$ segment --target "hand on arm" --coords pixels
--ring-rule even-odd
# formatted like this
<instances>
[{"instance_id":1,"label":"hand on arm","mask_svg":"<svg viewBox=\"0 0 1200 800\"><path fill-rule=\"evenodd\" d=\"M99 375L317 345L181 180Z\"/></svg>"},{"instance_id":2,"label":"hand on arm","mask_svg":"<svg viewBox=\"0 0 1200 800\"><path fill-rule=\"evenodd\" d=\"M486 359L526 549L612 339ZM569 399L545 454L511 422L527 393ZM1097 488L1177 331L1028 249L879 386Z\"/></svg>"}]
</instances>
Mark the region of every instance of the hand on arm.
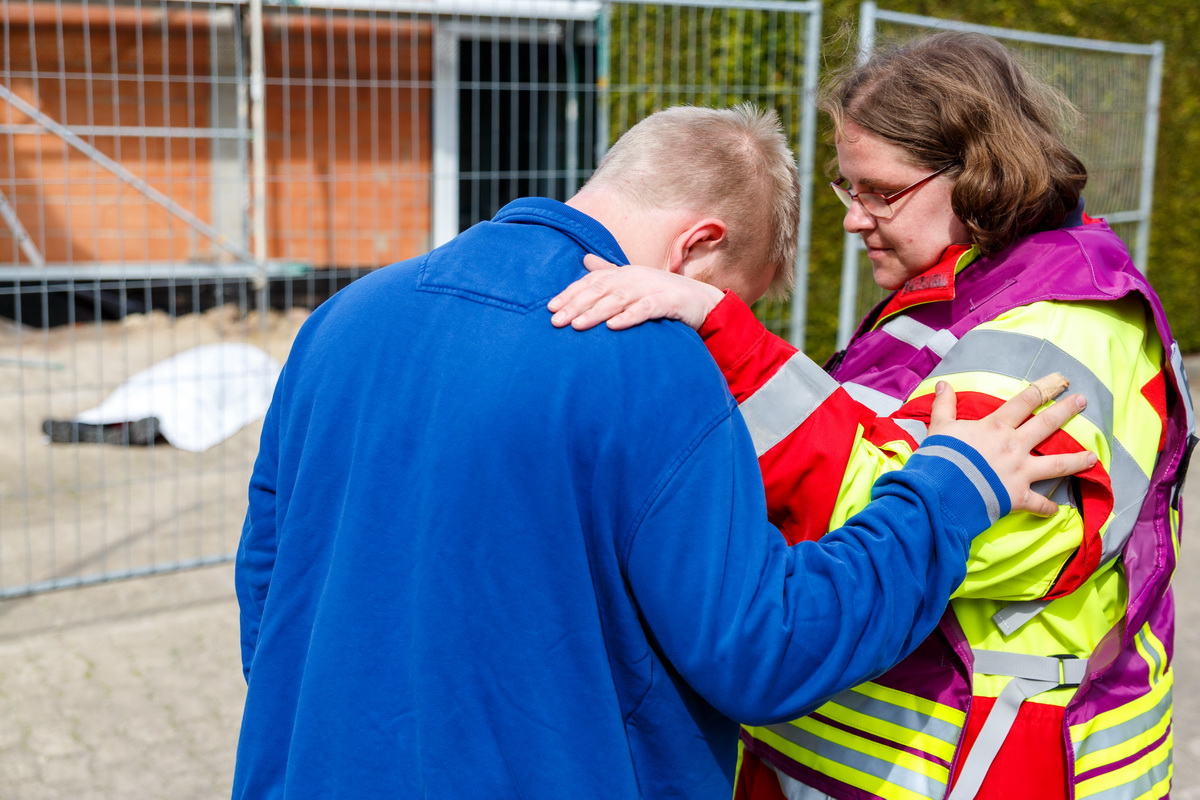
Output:
<instances>
[{"instance_id":1,"label":"hand on arm","mask_svg":"<svg viewBox=\"0 0 1200 800\"><path fill-rule=\"evenodd\" d=\"M1079 394L1070 395L1035 416L1030 415L1045 402L1040 382L1032 384L988 415L978 420L958 420L955 393L945 382L939 382L931 410L930 435L948 435L969 444L989 463L1009 493L1013 510L1023 510L1041 516L1050 516L1057 512L1057 505L1033 490L1032 484L1042 480L1074 474L1094 465L1098 457L1090 451L1043 456L1032 455L1032 449L1056 432L1087 405L1085 399Z\"/></svg>"},{"instance_id":2,"label":"hand on arm","mask_svg":"<svg viewBox=\"0 0 1200 800\"><path fill-rule=\"evenodd\" d=\"M653 319L675 319L697 330L708 314L725 295L716 287L664 270L632 265L619 268L595 255L588 254L583 263L590 273L572 284L548 303L554 325L561 328L570 325L577 330L585 330L606 321L611 330L623 330Z\"/></svg>"},{"instance_id":3,"label":"hand on arm","mask_svg":"<svg viewBox=\"0 0 1200 800\"><path fill-rule=\"evenodd\" d=\"M744 442L746 431L731 423L715 430L675 472L669 486L647 512L630 546L627 576L644 616L667 658L702 695L726 714L745 723L764 724L805 714L830 695L882 672L908 654L936 625L954 588L963 580L969 544L1007 506L997 494L1008 489L1012 508L1034 507L1029 484L1045 476L1072 471L1086 465L1087 456L1041 459L1029 455L1030 448L1082 408L1072 397L1043 412L1047 420L1025 420L1040 403L1040 393L1033 388L984 420L957 420L952 389L940 392L933 425L938 448L880 480L871 505L820 541L787 546L782 537L761 524L762 494L748 461L754 456Z\"/></svg>"}]
</instances>

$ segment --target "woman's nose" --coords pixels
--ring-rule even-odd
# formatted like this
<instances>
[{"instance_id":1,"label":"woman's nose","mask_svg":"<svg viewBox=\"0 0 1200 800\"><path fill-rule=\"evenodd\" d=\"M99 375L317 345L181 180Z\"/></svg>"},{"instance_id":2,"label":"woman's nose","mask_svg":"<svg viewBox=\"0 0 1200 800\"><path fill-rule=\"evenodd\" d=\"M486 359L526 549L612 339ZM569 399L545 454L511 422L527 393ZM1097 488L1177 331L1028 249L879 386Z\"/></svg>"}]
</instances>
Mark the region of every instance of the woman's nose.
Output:
<instances>
[{"instance_id":1,"label":"woman's nose","mask_svg":"<svg viewBox=\"0 0 1200 800\"><path fill-rule=\"evenodd\" d=\"M875 227L876 223L875 217L866 211L861 201L855 199L846 211L843 222L843 226L846 231L853 234L861 233Z\"/></svg>"}]
</instances>

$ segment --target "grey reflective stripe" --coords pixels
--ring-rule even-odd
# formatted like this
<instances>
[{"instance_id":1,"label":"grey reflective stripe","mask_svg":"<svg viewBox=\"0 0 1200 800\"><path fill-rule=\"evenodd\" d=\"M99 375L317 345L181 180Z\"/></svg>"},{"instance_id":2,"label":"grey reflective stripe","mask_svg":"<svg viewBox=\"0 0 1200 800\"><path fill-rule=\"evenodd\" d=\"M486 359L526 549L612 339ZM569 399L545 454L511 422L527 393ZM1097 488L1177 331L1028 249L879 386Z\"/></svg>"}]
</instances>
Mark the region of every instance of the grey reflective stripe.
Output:
<instances>
[{"instance_id":1,"label":"grey reflective stripe","mask_svg":"<svg viewBox=\"0 0 1200 800\"><path fill-rule=\"evenodd\" d=\"M899 765L891 761L840 745L825 739L816 734L787 723L765 726L779 736L825 759L839 763L874 777L907 789L926 798L941 798L947 789L945 783Z\"/></svg>"},{"instance_id":2,"label":"grey reflective stripe","mask_svg":"<svg viewBox=\"0 0 1200 800\"><path fill-rule=\"evenodd\" d=\"M927 348L940 356L944 356L957 344L958 340L949 330L940 330L926 344Z\"/></svg>"},{"instance_id":3,"label":"grey reflective stripe","mask_svg":"<svg viewBox=\"0 0 1200 800\"><path fill-rule=\"evenodd\" d=\"M1052 343L1029 334L976 329L963 336L959 344L933 371L930 377L966 372L980 372L1003 375L1028 382L1052 372L1059 372L1070 380L1072 391L1081 393L1089 401L1081 416L1097 427L1112 444L1112 460L1109 470L1110 483L1114 501L1114 516L1103 536L1101 563L1106 563L1121 551L1129 537L1150 484L1149 477L1124 446L1114 437L1112 424L1114 401L1111 390L1088 368L1068 353Z\"/></svg>"},{"instance_id":4,"label":"grey reflective stripe","mask_svg":"<svg viewBox=\"0 0 1200 800\"><path fill-rule=\"evenodd\" d=\"M900 315L887 322L879 329L884 333L917 349L928 348L939 356L944 356L959 340L948 330L938 330L930 327L906 315Z\"/></svg>"},{"instance_id":5,"label":"grey reflective stripe","mask_svg":"<svg viewBox=\"0 0 1200 800\"><path fill-rule=\"evenodd\" d=\"M854 400L871 409L879 416L888 416L900 408L904 401L870 387L849 381L842 384L842 388L846 390Z\"/></svg>"},{"instance_id":6,"label":"grey reflective stripe","mask_svg":"<svg viewBox=\"0 0 1200 800\"><path fill-rule=\"evenodd\" d=\"M1192 402L1187 374L1183 364L1182 355L1177 341L1172 341L1170 357L1171 364L1183 401L1185 412L1185 423L1186 427L1185 436L1195 434L1196 428L1195 411ZM1181 474L1177 478L1172 490L1170 502L1171 507L1178 509L1178 494L1185 476Z\"/></svg>"},{"instance_id":7,"label":"grey reflective stripe","mask_svg":"<svg viewBox=\"0 0 1200 800\"><path fill-rule=\"evenodd\" d=\"M769 765L778 777L781 789L787 800L836 800L836 799L791 777L773 765Z\"/></svg>"},{"instance_id":8,"label":"grey reflective stripe","mask_svg":"<svg viewBox=\"0 0 1200 800\"><path fill-rule=\"evenodd\" d=\"M757 455L761 456L793 432L838 388L838 383L821 368L801 353L796 353L758 390L739 406L753 440Z\"/></svg>"},{"instance_id":9,"label":"grey reflective stripe","mask_svg":"<svg viewBox=\"0 0 1200 800\"><path fill-rule=\"evenodd\" d=\"M1053 478L1036 482L1030 486L1036 492L1045 496L1057 505L1076 506L1069 492L1069 482L1064 478Z\"/></svg>"},{"instance_id":10,"label":"grey reflective stripe","mask_svg":"<svg viewBox=\"0 0 1200 800\"><path fill-rule=\"evenodd\" d=\"M918 420L908 419L892 419L893 422L912 437L918 446L924 441L928 434L928 426Z\"/></svg>"},{"instance_id":11,"label":"grey reflective stripe","mask_svg":"<svg viewBox=\"0 0 1200 800\"><path fill-rule=\"evenodd\" d=\"M856 401L869 408L881 417L888 417L903 405L903 401L870 387L852 382L842 383L842 388ZM913 438L919 447L928 434L928 426L920 421L912 419L893 419L892 421Z\"/></svg>"},{"instance_id":12,"label":"grey reflective stripe","mask_svg":"<svg viewBox=\"0 0 1200 800\"><path fill-rule=\"evenodd\" d=\"M1150 486L1150 478L1119 441L1113 440L1112 445L1112 460L1109 477L1113 495L1113 518L1104 532L1101 563L1106 563L1121 551L1131 534Z\"/></svg>"},{"instance_id":13,"label":"grey reflective stripe","mask_svg":"<svg viewBox=\"0 0 1200 800\"><path fill-rule=\"evenodd\" d=\"M992 617L993 621L1006 637L1011 635L1032 620L1048 606L1050 601L1044 600L1031 600L1027 601L1017 601L1010 603L995 613Z\"/></svg>"},{"instance_id":14,"label":"grey reflective stripe","mask_svg":"<svg viewBox=\"0 0 1200 800\"><path fill-rule=\"evenodd\" d=\"M1064 685L1078 684L1086 677L1088 661L1084 659L1048 657L999 651L973 650L973 672L1013 677L997 698L994 707L989 713L971 750L964 763L948 800L972 800L977 793L995 757L1011 729L1022 703L1029 698Z\"/></svg>"},{"instance_id":15,"label":"grey reflective stripe","mask_svg":"<svg viewBox=\"0 0 1200 800\"><path fill-rule=\"evenodd\" d=\"M1127 782L1115 787L1087 796L1087 800L1127 800L1133 798L1140 797L1151 790L1156 785L1166 780L1171 773L1173 762L1173 756L1169 747L1166 756L1159 762L1133 781Z\"/></svg>"},{"instance_id":16,"label":"grey reflective stripe","mask_svg":"<svg viewBox=\"0 0 1200 800\"><path fill-rule=\"evenodd\" d=\"M1171 711L1173 694L1169 690L1154 707L1121 724L1094 732L1074 744L1074 748L1076 760L1092 753L1098 752L1133 739L1144 734L1160 722Z\"/></svg>"},{"instance_id":17,"label":"grey reflective stripe","mask_svg":"<svg viewBox=\"0 0 1200 800\"><path fill-rule=\"evenodd\" d=\"M1111 390L1084 365L1068 353L1045 339L1021 333L975 329L964 335L958 344L931 373L931 377L967 372L981 372L1002 375L1023 381L1032 381L1053 372L1059 372L1069 379L1071 391L1082 393L1089 403L1081 415L1099 428L1108 439L1112 439L1113 398Z\"/></svg>"},{"instance_id":18,"label":"grey reflective stripe","mask_svg":"<svg viewBox=\"0 0 1200 800\"><path fill-rule=\"evenodd\" d=\"M929 715L851 690L847 690L836 695L828 701L873 718L889 722L913 732L922 733L952 745L957 745L961 732L961 727Z\"/></svg>"},{"instance_id":19,"label":"grey reflective stripe","mask_svg":"<svg viewBox=\"0 0 1200 800\"><path fill-rule=\"evenodd\" d=\"M1151 678L1155 675L1160 674L1163 668L1162 659L1159 650L1151 645L1146 634L1146 627L1138 632L1137 637L1145 651L1150 654L1153 662L1153 668L1151 672Z\"/></svg>"},{"instance_id":20,"label":"grey reflective stripe","mask_svg":"<svg viewBox=\"0 0 1200 800\"><path fill-rule=\"evenodd\" d=\"M948 800L973 800L977 793L994 759L1010 730L1021 705L1026 699L1056 687L1058 683L1016 677L1005 688L997 698L995 704L989 713L969 754L964 762Z\"/></svg>"},{"instance_id":21,"label":"grey reflective stripe","mask_svg":"<svg viewBox=\"0 0 1200 800\"><path fill-rule=\"evenodd\" d=\"M999 501L991 485L976 465L965 455L947 446L937 445L918 449L914 454L913 458L920 456L939 457L951 462L959 468L975 487L984 503L986 508L990 524L995 524L1001 516Z\"/></svg>"},{"instance_id":22,"label":"grey reflective stripe","mask_svg":"<svg viewBox=\"0 0 1200 800\"><path fill-rule=\"evenodd\" d=\"M1186 412L1186 424L1188 433L1194 433L1196 420L1191 398L1188 379L1183 363L1182 355L1177 342L1173 341L1171 346L1170 361L1177 380Z\"/></svg>"}]
</instances>

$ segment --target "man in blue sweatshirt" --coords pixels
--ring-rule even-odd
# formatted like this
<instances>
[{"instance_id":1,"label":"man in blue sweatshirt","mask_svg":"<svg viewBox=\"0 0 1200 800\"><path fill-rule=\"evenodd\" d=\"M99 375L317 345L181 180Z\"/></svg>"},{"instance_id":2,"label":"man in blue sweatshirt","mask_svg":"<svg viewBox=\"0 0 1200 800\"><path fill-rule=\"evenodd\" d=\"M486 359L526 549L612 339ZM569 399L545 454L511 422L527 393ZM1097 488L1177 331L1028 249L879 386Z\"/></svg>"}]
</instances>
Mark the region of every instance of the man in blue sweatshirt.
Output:
<instances>
[{"instance_id":1,"label":"man in blue sweatshirt","mask_svg":"<svg viewBox=\"0 0 1200 800\"><path fill-rule=\"evenodd\" d=\"M790 546L767 522L755 450L720 375L695 333L680 323L654 322L627 332L558 330L549 324L546 301L581 274L584 254L703 275L752 301L790 268L798 193L791 157L773 113L680 108L655 114L621 139L583 190L565 204L541 198L519 200L427 255L384 268L346 288L316 310L295 341L264 426L236 568L247 692L234 784L237 798L727 798L731 791L738 725L797 718L831 694L884 671L930 633L963 573L971 538L1012 508L1041 509L1030 482L1085 468L1085 456L1035 460L1027 450L1079 406L1064 402L1041 414L1037 426L1019 423L1041 400L1028 392L983 422L954 421L952 391L942 392L926 446L905 468L880 480L870 508L819 542Z\"/></svg>"}]
</instances>

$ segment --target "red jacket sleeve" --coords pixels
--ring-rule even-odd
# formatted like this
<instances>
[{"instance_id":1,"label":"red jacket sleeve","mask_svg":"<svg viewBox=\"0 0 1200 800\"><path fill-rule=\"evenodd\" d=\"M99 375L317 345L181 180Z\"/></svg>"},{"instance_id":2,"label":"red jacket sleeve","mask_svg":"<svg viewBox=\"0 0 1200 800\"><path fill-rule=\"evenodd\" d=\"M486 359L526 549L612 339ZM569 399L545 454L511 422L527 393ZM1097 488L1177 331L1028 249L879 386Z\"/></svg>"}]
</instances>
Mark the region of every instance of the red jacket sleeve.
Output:
<instances>
[{"instance_id":1,"label":"red jacket sleeve","mask_svg":"<svg viewBox=\"0 0 1200 800\"><path fill-rule=\"evenodd\" d=\"M904 442L906 452L916 448L916 442L890 419L859 403L794 346L766 330L737 296L729 292L703 323L699 333L723 373L753 432L757 434L748 401L755 398L772 410L778 405L770 395L772 391L786 392L786 404L794 410L779 441L755 435L771 521L791 543L818 538L827 531L855 442L865 438L885 450L889 443Z\"/></svg>"}]
</instances>

